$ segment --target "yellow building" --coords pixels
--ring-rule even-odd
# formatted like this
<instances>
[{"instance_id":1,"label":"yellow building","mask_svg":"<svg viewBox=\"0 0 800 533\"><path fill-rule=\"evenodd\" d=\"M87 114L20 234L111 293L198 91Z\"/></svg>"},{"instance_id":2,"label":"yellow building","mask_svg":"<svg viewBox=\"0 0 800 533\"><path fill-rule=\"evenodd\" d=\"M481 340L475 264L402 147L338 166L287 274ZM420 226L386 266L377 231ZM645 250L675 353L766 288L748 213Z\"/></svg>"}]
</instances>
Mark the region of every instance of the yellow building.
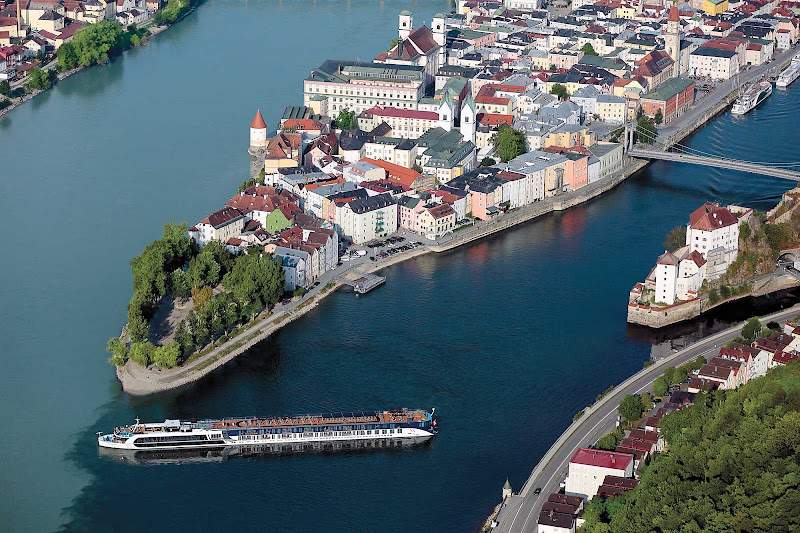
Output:
<instances>
[{"instance_id":1,"label":"yellow building","mask_svg":"<svg viewBox=\"0 0 800 533\"><path fill-rule=\"evenodd\" d=\"M438 237L451 230L455 227L456 218L456 214L453 208L448 204L438 204L433 206L427 206L418 216L418 222L419 232L423 234Z\"/></svg>"},{"instance_id":2,"label":"yellow building","mask_svg":"<svg viewBox=\"0 0 800 533\"><path fill-rule=\"evenodd\" d=\"M702 10L706 13L713 16L720 14L728 10L729 6L728 0L703 0L702 6Z\"/></svg>"},{"instance_id":3,"label":"yellow building","mask_svg":"<svg viewBox=\"0 0 800 533\"><path fill-rule=\"evenodd\" d=\"M634 19L638 13L636 7L631 6L624 4L615 9L615 14L617 18L628 19Z\"/></svg>"},{"instance_id":4,"label":"yellow building","mask_svg":"<svg viewBox=\"0 0 800 533\"><path fill-rule=\"evenodd\" d=\"M594 145L597 141L595 133L589 131L589 127L571 124L562 124L549 133L544 142L545 147L549 147L554 146L566 148L572 147L577 145L588 146Z\"/></svg>"}]
</instances>

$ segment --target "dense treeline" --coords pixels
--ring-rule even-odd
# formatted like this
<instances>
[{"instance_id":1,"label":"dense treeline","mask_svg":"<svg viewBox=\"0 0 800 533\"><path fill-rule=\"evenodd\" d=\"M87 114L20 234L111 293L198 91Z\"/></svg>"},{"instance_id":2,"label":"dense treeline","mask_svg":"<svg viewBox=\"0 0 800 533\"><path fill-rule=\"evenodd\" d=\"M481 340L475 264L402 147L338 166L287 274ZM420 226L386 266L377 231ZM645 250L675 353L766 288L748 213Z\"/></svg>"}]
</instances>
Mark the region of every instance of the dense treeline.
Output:
<instances>
[{"instance_id":1,"label":"dense treeline","mask_svg":"<svg viewBox=\"0 0 800 533\"><path fill-rule=\"evenodd\" d=\"M132 46L136 46L144 42L150 31L143 29L137 29L134 24L125 29L116 21L105 20L97 23L88 25L78 30L70 41L61 45L57 52L57 57L60 68L64 70L106 63L113 57Z\"/></svg>"},{"instance_id":2,"label":"dense treeline","mask_svg":"<svg viewBox=\"0 0 800 533\"><path fill-rule=\"evenodd\" d=\"M200 249L195 242L188 238L186 224L169 223L164 226L162 237L146 246L142 254L131 261L134 294L128 305L128 331L131 341L130 349L119 338L111 338L106 349L112 354L109 362L115 365L125 364L129 359L143 366L153 363L168 368L179 364L187 354L230 333L239 324L244 323L262 310L275 303L282 297L285 280L280 260L261 252L234 256L221 244L213 241ZM149 322L163 297L170 297L178 301L192 300L193 307L186 318L176 328L173 342L165 346L155 346L148 339L150 335ZM216 293L211 289L221 283L224 288Z\"/></svg>"},{"instance_id":3,"label":"dense treeline","mask_svg":"<svg viewBox=\"0 0 800 533\"><path fill-rule=\"evenodd\" d=\"M623 495L605 500L598 496L587 504L584 516L586 522L580 531L584 533L613 533L743 532L776 533L796 531L800 528L800 364L794 363L770 370L766 377L754 380L739 389L698 394L692 407L664 416L660 428L669 444L669 451L656 455L643 474L639 486Z\"/></svg>"},{"instance_id":4,"label":"dense treeline","mask_svg":"<svg viewBox=\"0 0 800 533\"><path fill-rule=\"evenodd\" d=\"M188 12L191 7L199 2L199 0L169 0L169 2L163 9L156 13L154 19L154 23L158 25L172 24L187 12Z\"/></svg>"}]
</instances>

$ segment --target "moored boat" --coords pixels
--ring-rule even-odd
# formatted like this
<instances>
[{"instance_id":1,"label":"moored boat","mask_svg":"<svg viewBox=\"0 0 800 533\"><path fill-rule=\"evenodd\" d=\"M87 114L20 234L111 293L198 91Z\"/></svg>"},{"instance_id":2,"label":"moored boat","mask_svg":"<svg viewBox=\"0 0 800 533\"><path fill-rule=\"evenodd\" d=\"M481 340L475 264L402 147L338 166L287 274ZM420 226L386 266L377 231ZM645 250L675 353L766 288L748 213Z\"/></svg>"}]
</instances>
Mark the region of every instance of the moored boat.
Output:
<instances>
[{"instance_id":1,"label":"moored boat","mask_svg":"<svg viewBox=\"0 0 800 533\"><path fill-rule=\"evenodd\" d=\"M800 53L793 57L792 61L789 66L779 75L776 81L776 86L780 88L786 88L800 76Z\"/></svg>"},{"instance_id":2,"label":"moored boat","mask_svg":"<svg viewBox=\"0 0 800 533\"><path fill-rule=\"evenodd\" d=\"M772 94L772 84L768 81L760 81L752 84L743 92L733 105L731 113L741 115L748 113Z\"/></svg>"},{"instance_id":3,"label":"moored boat","mask_svg":"<svg viewBox=\"0 0 800 533\"><path fill-rule=\"evenodd\" d=\"M161 423L142 423L137 419L135 425L116 427L113 433L98 435L98 445L105 448L136 450L170 450L212 448L220 449L232 446L248 446L266 444L304 443L385 439L416 439L435 436L437 423L433 416L435 410L427 411L402 408L373 412L335 413L324 415L231 418L196 420L166 420Z\"/></svg>"}]
</instances>

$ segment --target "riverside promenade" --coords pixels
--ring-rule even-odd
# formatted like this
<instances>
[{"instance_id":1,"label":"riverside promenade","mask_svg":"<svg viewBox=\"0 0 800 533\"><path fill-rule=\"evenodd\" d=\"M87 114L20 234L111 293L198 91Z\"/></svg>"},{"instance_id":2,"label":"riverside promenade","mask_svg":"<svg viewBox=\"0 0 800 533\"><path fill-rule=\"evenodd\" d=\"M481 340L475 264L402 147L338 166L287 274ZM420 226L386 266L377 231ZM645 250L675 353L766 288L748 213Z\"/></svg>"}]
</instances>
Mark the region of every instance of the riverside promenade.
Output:
<instances>
[{"instance_id":1,"label":"riverside promenade","mask_svg":"<svg viewBox=\"0 0 800 533\"><path fill-rule=\"evenodd\" d=\"M509 498L503 503L495 520L498 525L491 531L507 533L535 532L540 511L549 494L559 491L561 482L566 477L569 460L577 448L590 446L615 427L619 402L626 394L637 394L651 390L653 381L660 376L667 367L680 365L701 355L707 358L717 351L718 347L739 335L744 323L739 323L725 330L705 338L645 368L620 384L594 404L586 408L583 414L568 427L545 454L535 467L519 493ZM800 304L760 318L762 322L787 320L800 314ZM541 488L541 495L534 494L534 488Z\"/></svg>"}]
</instances>

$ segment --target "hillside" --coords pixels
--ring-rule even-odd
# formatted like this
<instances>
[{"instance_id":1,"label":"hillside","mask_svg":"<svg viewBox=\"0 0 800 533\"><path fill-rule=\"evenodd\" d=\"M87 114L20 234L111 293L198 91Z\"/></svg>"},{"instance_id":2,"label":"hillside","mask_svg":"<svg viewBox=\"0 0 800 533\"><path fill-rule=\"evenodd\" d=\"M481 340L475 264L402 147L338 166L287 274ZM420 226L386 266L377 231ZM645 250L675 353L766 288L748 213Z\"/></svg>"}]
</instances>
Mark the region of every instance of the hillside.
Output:
<instances>
[{"instance_id":1,"label":"hillside","mask_svg":"<svg viewBox=\"0 0 800 533\"><path fill-rule=\"evenodd\" d=\"M670 445L668 451L657 455L646 469L637 488L623 495L604 501L599 496L588 503L585 512L586 522L579 531L583 533L605 533L752 532L775 533L800 531L800 363L770 370L766 377L755 380L736 390L699 394L693 406L664 417L660 428Z\"/></svg>"}]
</instances>

